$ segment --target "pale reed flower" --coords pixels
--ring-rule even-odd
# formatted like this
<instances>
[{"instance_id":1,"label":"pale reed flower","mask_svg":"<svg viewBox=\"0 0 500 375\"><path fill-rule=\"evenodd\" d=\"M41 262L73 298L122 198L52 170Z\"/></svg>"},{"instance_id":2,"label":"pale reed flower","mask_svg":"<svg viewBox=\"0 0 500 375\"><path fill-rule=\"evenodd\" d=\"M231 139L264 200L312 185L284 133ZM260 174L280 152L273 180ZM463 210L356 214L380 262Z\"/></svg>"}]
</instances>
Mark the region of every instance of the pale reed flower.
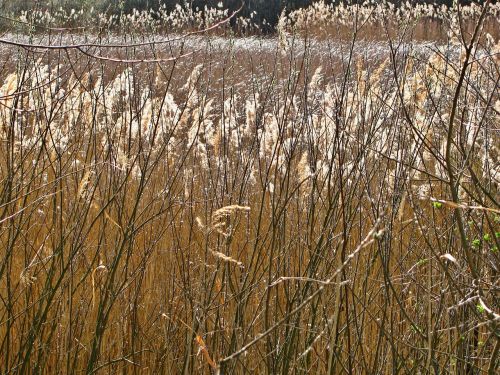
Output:
<instances>
[{"instance_id":1,"label":"pale reed flower","mask_svg":"<svg viewBox=\"0 0 500 375\"><path fill-rule=\"evenodd\" d=\"M308 88L310 93L314 95L314 94L320 87L321 82L323 78L323 72L322 74L323 69L322 66L318 66L315 71L309 83L309 84Z\"/></svg>"},{"instance_id":2,"label":"pale reed flower","mask_svg":"<svg viewBox=\"0 0 500 375\"><path fill-rule=\"evenodd\" d=\"M297 172L299 177L299 181L303 181L311 177L313 174L310 167L309 158L308 152L303 152L300 160L297 166Z\"/></svg>"}]
</instances>

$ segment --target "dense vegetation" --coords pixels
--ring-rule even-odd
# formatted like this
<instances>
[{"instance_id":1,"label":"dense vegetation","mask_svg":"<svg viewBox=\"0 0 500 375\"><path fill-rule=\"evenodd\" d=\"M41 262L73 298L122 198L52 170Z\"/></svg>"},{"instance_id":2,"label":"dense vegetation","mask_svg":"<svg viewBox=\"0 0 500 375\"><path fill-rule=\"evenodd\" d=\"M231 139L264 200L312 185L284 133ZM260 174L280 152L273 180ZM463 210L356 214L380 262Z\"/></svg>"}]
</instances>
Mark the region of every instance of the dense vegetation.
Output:
<instances>
[{"instance_id":1,"label":"dense vegetation","mask_svg":"<svg viewBox=\"0 0 500 375\"><path fill-rule=\"evenodd\" d=\"M158 9L163 6L170 11L178 4L190 9L217 8L221 3L223 9L228 9L233 10L238 9L244 2L244 6L241 12L241 16L248 17L252 12L256 12L255 21L260 25L264 20L271 26L275 25L282 11L291 11L306 7L317 1L311 0L26 0L20 1L4 0L0 0L0 11L6 14L17 14L22 11L36 9L54 11L57 9L62 8L67 11L73 9L78 10L83 9L88 10L92 8L100 13L105 12L109 14L117 14L121 12L129 13L134 9L141 10ZM448 6L452 6L453 0L410 0L411 4L424 3L443 4ZM325 3L330 4L340 2L333 0L326 0ZM394 3L397 4L404 2L400 0L395 0ZM459 1L463 4L467 4L471 1ZM480 3L483 1L476 1Z\"/></svg>"},{"instance_id":2,"label":"dense vegetation","mask_svg":"<svg viewBox=\"0 0 500 375\"><path fill-rule=\"evenodd\" d=\"M100 14L83 29L56 28L61 20L82 21L70 13L53 18L51 12L24 12L0 38L0 374L390 374L497 374L500 364L500 78L499 5L471 6L461 10L418 7L396 11L387 6L333 7L320 3L279 16L275 36L238 36L224 25L228 12L129 12L115 18ZM233 27L246 27L242 18Z\"/></svg>"}]
</instances>

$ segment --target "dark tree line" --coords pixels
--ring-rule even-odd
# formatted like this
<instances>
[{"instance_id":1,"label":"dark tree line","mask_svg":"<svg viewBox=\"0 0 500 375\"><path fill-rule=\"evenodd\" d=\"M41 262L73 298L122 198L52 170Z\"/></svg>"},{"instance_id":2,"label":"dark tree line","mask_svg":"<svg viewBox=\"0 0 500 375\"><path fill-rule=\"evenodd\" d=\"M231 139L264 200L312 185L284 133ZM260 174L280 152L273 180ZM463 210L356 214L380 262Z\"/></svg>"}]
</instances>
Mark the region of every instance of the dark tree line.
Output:
<instances>
[{"instance_id":1,"label":"dark tree line","mask_svg":"<svg viewBox=\"0 0 500 375\"><path fill-rule=\"evenodd\" d=\"M265 19L267 25L271 26L275 25L282 11L291 11L299 8L308 6L317 0L0 0L0 14L10 14L33 9L48 9L53 11L61 7L68 10L72 9L89 9L93 7L96 11L110 13L129 12L133 9L143 10L152 8L157 9L162 5L171 10L178 4L194 9L203 9L205 6L210 7L217 7L221 2L224 9L229 9L233 11L239 8L243 3L242 16L249 17L252 12L255 12L253 19L258 24L263 24ZM409 0L414 3L420 3L427 2L431 3L451 5L454 0ZM328 4L340 2L338 0L324 0ZM472 2L469 0L461 0L462 5ZM401 3L405 0L391 0L397 4ZM365 0L353 0L353 2L359 1L360 3Z\"/></svg>"}]
</instances>

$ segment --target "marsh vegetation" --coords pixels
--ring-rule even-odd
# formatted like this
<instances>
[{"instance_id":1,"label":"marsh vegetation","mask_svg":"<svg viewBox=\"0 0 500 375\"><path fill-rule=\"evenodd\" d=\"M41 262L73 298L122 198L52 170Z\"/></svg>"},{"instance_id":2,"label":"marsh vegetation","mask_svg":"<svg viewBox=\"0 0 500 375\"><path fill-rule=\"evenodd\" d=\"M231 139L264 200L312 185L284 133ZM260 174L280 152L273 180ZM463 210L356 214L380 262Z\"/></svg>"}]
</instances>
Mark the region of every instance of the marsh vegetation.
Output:
<instances>
[{"instance_id":1,"label":"marsh vegetation","mask_svg":"<svg viewBox=\"0 0 500 375\"><path fill-rule=\"evenodd\" d=\"M113 29L97 32L55 29L53 23L37 23L46 30L41 33L28 18L19 20L32 26L27 33L13 29L0 37L0 373L249 373L410 374L423 373L496 374L499 362L500 126L498 8L488 3L442 10L439 20L413 10L393 17L386 6L344 6L345 18L335 16L337 8L320 5L281 16L275 36L242 36L228 26L229 12L194 25L152 27L150 23L128 25L126 34Z\"/></svg>"}]
</instances>

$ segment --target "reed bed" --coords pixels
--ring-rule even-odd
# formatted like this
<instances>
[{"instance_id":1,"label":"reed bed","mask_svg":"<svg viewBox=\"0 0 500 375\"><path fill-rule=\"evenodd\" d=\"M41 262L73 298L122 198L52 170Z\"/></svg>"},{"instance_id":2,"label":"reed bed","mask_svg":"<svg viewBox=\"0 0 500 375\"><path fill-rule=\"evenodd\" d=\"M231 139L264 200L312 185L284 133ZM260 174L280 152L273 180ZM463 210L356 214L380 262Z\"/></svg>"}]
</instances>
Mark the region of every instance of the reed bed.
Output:
<instances>
[{"instance_id":1,"label":"reed bed","mask_svg":"<svg viewBox=\"0 0 500 375\"><path fill-rule=\"evenodd\" d=\"M402 33L411 33L411 40L430 40L444 42L450 38L450 34L456 33L460 28L468 33L472 33L484 9L480 4L473 2L467 5L460 5L458 1L454 1L452 6L424 3L402 2L397 6L393 3L385 1L344 2L328 4L321 0L306 8L302 8L281 16L279 23L280 29L304 33L314 33L317 37L330 38L332 34L339 38L350 39L353 28L357 29L358 37L370 40L382 40L393 39ZM482 21L484 27L496 38L500 37L500 4L496 2L489 5Z\"/></svg>"},{"instance_id":2,"label":"reed bed","mask_svg":"<svg viewBox=\"0 0 500 375\"><path fill-rule=\"evenodd\" d=\"M204 45L188 56L168 61L144 62L107 61L67 49L46 50L9 48L19 53L18 61L5 63L0 75L0 368L2 373L270 373L370 373L496 373L499 365L499 327L500 143L499 44L484 26L481 15L473 31L417 51L409 33L387 41L385 52L374 60L356 52L357 29L352 30L351 41L342 45L342 54L315 52L313 37L292 29L271 49L249 55L231 47L221 53L206 35ZM139 49L129 46L121 56L132 57ZM158 58L155 45L144 51Z\"/></svg>"},{"instance_id":3,"label":"reed bed","mask_svg":"<svg viewBox=\"0 0 500 375\"><path fill-rule=\"evenodd\" d=\"M473 29L483 9L480 4L473 2L462 6L455 2L450 6L429 3L401 2L397 7L393 2L369 0L361 2L345 0L328 4L321 0L313 2L311 6L291 11L284 10L277 22L280 28L288 30L313 32L316 37L330 38L334 33L337 40L340 37L349 39L353 27L359 28L358 39L383 40L395 36L398 32L411 30L413 40L446 40L448 32L456 30L459 17L463 28ZM60 31L65 28L72 33L101 34L118 32L132 34L143 33L163 33L205 29L225 19L235 11L234 4L231 11L225 7L223 1L214 7L193 8L186 4L177 4L173 10L162 4L157 9L141 10L133 9L129 12L101 12L93 7L87 8L84 3L81 9L46 9L39 7L18 13L5 14L0 20L8 28L15 26L21 30L42 33L54 28ZM251 8L245 9L245 15L238 13L234 15L230 27L218 27L217 32L222 34L255 35L274 30L276 20L266 20L265 15L257 13L250 4L244 4ZM486 19L482 21L494 37L500 37L500 4L496 1L488 6Z\"/></svg>"}]
</instances>

